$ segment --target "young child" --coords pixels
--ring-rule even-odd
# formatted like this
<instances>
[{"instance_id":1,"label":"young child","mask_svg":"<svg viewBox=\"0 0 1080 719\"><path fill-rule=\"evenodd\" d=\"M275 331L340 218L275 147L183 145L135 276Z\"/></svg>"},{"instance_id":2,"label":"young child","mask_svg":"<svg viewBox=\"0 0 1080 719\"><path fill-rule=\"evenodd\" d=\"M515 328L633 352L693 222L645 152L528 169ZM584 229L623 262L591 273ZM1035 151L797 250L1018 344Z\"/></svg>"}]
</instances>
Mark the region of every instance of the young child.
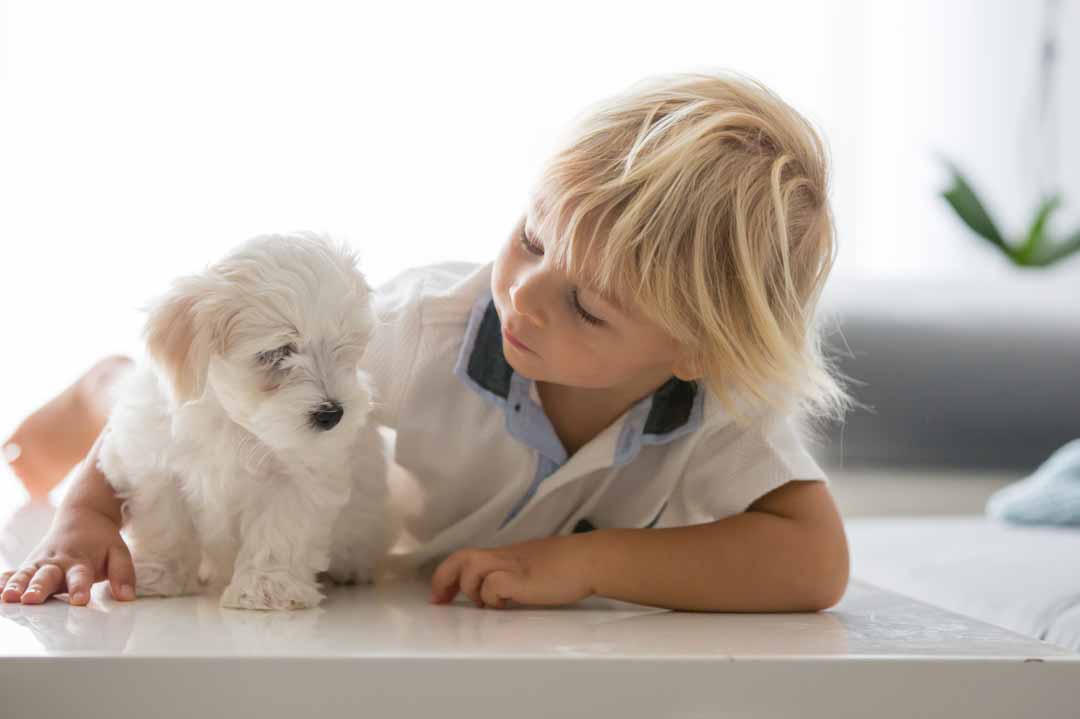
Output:
<instances>
[{"instance_id":1,"label":"young child","mask_svg":"<svg viewBox=\"0 0 1080 719\"><path fill-rule=\"evenodd\" d=\"M843 528L822 471L802 446L806 419L841 418L851 403L823 354L815 308L836 254L823 146L816 132L799 114L760 84L733 74L690 74L648 79L590 109L541 173L524 213L493 262L480 266L456 263L411 269L380 288L376 302L380 320L363 361L377 392L376 421L396 430L395 461L412 474L419 501L404 517L417 546L410 559L432 572L432 602L445 604L462 591L480 607L569 604L593 594L672 609L715 611L817 611L839 602L848 580L848 552ZM18 571L0 573L3 601L37 603L66 590L72 604L86 604L91 584L107 578L116 598L132 599L134 569L119 531L120 505L97 469L95 442L59 507L51 530ZM100 433L106 415L87 400L66 416ZM84 379L77 392L102 400L109 383ZM48 450L26 434L20 448L27 461ZM61 478L24 479L39 491Z\"/></svg>"}]
</instances>

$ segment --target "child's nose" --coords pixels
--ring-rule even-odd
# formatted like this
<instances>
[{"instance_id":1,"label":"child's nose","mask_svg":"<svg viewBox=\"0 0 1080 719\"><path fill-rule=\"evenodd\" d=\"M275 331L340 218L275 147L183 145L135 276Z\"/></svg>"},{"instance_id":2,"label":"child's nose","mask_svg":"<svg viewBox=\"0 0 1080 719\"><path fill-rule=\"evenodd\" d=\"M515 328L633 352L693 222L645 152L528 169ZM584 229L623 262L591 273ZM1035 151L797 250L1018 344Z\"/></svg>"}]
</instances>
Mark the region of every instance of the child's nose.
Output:
<instances>
[{"instance_id":1,"label":"child's nose","mask_svg":"<svg viewBox=\"0 0 1080 719\"><path fill-rule=\"evenodd\" d=\"M509 290L510 299L515 312L527 318L539 328L543 328L546 322L540 309L541 303L537 302L534 295L535 289L529 282L512 285Z\"/></svg>"}]
</instances>

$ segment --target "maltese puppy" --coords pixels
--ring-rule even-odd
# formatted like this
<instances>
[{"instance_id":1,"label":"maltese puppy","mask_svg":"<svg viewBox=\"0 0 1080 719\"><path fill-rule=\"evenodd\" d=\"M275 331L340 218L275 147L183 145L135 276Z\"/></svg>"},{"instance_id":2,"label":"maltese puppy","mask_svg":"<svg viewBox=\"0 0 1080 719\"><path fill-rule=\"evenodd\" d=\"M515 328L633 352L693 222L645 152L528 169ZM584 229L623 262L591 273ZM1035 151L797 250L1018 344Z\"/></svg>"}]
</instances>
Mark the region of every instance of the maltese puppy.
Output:
<instances>
[{"instance_id":1,"label":"maltese puppy","mask_svg":"<svg viewBox=\"0 0 1080 719\"><path fill-rule=\"evenodd\" d=\"M312 232L254 237L201 274L178 279L169 292L150 307L144 331L148 359L125 379L107 425L98 465L122 502L123 532L134 557L137 596L173 596L216 590L224 607L277 610L313 607L324 598L318 580L322 572L338 583L373 582L376 565L387 556L395 532L389 517L385 448L375 426L368 418L373 395L366 375L358 368L375 321L370 302L371 291L348 249Z\"/></svg>"}]
</instances>

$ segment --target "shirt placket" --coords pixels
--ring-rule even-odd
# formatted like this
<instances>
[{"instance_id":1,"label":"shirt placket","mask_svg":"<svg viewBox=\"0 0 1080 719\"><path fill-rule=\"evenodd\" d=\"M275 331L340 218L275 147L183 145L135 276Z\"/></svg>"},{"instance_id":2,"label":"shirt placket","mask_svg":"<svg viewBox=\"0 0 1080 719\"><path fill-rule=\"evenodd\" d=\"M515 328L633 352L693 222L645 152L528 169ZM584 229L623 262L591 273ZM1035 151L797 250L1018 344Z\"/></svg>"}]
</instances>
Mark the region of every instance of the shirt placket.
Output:
<instances>
[{"instance_id":1,"label":"shirt placket","mask_svg":"<svg viewBox=\"0 0 1080 719\"><path fill-rule=\"evenodd\" d=\"M512 377L506 408L507 431L518 440L537 451L538 455L537 467L529 489L518 501L500 526L502 530L528 503L536 493L542 482L566 463L568 455L546 414L541 407L530 395L532 381L514 373Z\"/></svg>"}]
</instances>

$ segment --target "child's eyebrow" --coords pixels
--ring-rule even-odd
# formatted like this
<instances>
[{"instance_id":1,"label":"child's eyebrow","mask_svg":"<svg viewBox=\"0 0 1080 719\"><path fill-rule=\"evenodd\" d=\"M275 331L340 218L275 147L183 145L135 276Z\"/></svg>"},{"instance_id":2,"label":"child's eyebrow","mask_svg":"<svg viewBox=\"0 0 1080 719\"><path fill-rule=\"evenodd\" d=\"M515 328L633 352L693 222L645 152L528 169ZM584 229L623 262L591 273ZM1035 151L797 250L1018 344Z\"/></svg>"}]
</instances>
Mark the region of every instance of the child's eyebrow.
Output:
<instances>
[{"instance_id":1,"label":"child's eyebrow","mask_svg":"<svg viewBox=\"0 0 1080 719\"><path fill-rule=\"evenodd\" d=\"M578 282L579 286L584 288L601 298L605 302L622 314L630 316L631 314L625 304L612 294L603 292L591 284Z\"/></svg>"},{"instance_id":2,"label":"child's eyebrow","mask_svg":"<svg viewBox=\"0 0 1080 719\"><path fill-rule=\"evenodd\" d=\"M579 278L571 276L567 278L570 283L578 288L583 289L597 296L613 309L625 318L635 319L637 315L633 310L612 293L603 291L591 283L583 281Z\"/></svg>"}]
</instances>

